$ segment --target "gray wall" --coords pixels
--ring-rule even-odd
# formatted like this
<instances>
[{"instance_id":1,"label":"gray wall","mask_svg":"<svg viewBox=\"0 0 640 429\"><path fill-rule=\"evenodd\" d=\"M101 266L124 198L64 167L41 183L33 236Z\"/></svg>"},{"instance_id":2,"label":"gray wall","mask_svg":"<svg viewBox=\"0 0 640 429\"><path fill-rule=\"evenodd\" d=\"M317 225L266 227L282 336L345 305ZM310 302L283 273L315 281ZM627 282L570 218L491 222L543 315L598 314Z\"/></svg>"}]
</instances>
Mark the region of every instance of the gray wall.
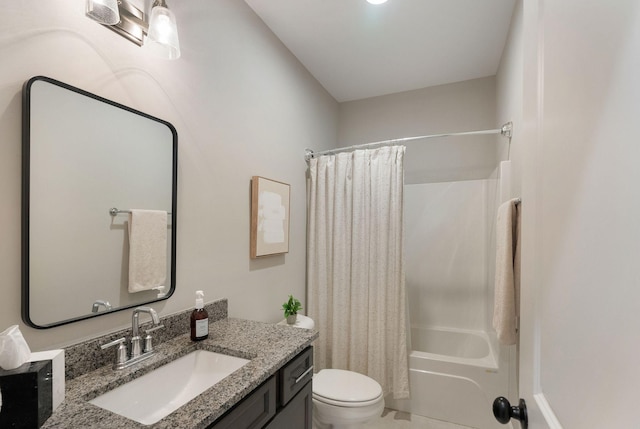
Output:
<instances>
[{"instance_id":1,"label":"gray wall","mask_svg":"<svg viewBox=\"0 0 640 429\"><path fill-rule=\"evenodd\" d=\"M498 128L501 124L496 121L496 86L494 77L483 78L350 102L340 103L340 119L338 131L338 142L340 146L346 146L396 138L453 132L460 132ZM481 179L488 178L495 169L497 153L496 136L473 136L441 139L419 140L407 143L406 167L406 183L418 183Z\"/></svg>"},{"instance_id":2,"label":"gray wall","mask_svg":"<svg viewBox=\"0 0 640 429\"><path fill-rule=\"evenodd\" d=\"M169 121L177 128L179 134L177 291L171 299L153 306L164 315L193 307L195 289L204 289L207 301L222 297L229 298L230 316L273 322L281 318L280 306L290 292L304 300L305 292L305 178L304 147L319 149L332 147L336 139L338 106L242 0L171 2L178 21L183 58L173 62L152 58L149 53L85 17L83 1L49 2L25 0L4 5L0 20L0 52L3 64L0 85L0 192L3 208L0 212L0 329L20 322L21 87L24 81L35 75L49 76ZM291 238L289 254L254 261L249 258L249 183L252 175L260 175L291 184ZM130 312L123 312L44 331L21 327L33 351L63 345L129 325Z\"/></svg>"}]
</instances>

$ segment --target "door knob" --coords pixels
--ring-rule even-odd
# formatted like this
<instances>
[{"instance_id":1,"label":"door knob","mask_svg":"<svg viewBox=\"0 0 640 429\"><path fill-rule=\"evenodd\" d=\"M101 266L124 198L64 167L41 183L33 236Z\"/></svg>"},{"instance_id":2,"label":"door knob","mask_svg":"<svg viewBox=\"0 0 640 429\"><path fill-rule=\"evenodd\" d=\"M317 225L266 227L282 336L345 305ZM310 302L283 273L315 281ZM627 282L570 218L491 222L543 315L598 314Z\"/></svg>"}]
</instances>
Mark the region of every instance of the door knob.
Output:
<instances>
[{"instance_id":1,"label":"door knob","mask_svg":"<svg viewBox=\"0 0 640 429\"><path fill-rule=\"evenodd\" d=\"M493 403L493 413L497 421L503 424L507 424L510 420L512 418L520 421L522 429L528 429L528 420L527 416L526 403L524 399L519 399L519 406L512 406L506 398L502 397L497 397Z\"/></svg>"}]
</instances>

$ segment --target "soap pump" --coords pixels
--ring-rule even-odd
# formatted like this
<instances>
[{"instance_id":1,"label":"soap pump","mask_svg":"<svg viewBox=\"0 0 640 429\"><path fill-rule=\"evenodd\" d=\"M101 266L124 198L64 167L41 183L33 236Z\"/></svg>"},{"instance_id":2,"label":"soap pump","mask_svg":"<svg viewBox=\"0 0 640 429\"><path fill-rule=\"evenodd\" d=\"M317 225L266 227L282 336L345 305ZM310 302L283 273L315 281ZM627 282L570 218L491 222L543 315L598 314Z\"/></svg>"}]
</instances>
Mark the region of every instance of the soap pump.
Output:
<instances>
[{"instance_id":1,"label":"soap pump","mask_svg":"<svg viewBox=\"0 0 640 429\"><path fill-rule=\"evenodd\" d=\"M191 340L198 341L208 338L208 331L209 327L208 322L208 314L204 308L204 293L199 289L196 293L195 308L191 315Z\"/></svg>"}]
</instances>

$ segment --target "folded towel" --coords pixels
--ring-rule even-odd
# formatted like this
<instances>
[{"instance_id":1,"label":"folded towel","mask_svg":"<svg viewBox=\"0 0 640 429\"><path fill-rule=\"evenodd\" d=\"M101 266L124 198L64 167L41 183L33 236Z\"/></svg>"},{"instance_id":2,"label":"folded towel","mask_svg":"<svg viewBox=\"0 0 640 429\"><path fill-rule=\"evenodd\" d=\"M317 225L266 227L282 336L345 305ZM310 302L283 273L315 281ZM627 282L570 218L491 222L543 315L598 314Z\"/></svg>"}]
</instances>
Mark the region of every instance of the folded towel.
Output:
<instances>
[{"instance_id":1,"label":"folded towel","mask_svg":"<svg viewBox=\"0 0 640 429\"><path fill-rule=\"evenodd\" d=\"M517 333L516 319L519 312L519 302L520 252L519 238L520 230L519 209L516 198L502 204L498 210L496 230L496 260L494 306L493 324L500 342L505 345L511 345L516 343Z\"/></svg>"},{"instance_id":2,"label":"folded towel","mask_svg":"<svg viewBox=\"0 0 640 429\"><path fill-rule=\"evenodd\" d=\"M128 289L130 293L138 292L165 285L167 266L167 212L150 210L131 210L128 227L129 231L129 284Z\"/></svg>"}]
</instances>

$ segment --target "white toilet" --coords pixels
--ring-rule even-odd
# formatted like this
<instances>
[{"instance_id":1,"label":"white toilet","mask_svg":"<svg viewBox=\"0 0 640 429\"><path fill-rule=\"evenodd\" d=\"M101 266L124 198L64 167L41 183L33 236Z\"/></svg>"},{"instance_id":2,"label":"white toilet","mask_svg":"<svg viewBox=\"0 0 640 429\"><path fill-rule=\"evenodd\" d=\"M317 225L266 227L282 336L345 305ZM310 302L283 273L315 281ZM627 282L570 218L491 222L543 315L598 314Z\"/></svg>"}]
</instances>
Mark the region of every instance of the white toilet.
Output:
<instances>
[{"instance_id":1,"label":"white toilet","mask_svg":"<svg viewBox=\"0 0 640 429\"><path fill-rule=\"evenodd\" d=\"M349 429L362 428L369 421L380 416L384 409L384 399L380 384L371 378L362 374L351 371L336 369L324 369L314 374L312 388L313 413L314 427L321 429L329 428L340 429ZM314 321L310 318L299 314L294 327L313 329L315 325ZM279 323L286 324L286 320Z\"/></svg>"}]
</instances>

